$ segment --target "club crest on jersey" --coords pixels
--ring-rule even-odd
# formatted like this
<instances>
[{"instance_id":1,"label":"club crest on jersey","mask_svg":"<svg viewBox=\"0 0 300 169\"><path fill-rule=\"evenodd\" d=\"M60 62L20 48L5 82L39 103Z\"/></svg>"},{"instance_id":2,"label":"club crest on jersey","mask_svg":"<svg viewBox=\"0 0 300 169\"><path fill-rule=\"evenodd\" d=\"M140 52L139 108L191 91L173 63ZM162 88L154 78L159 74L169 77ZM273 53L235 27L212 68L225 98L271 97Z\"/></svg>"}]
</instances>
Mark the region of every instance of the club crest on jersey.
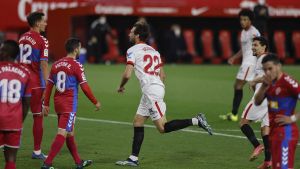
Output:
<instances>
[{"instance_id":1,"label":"club crest on jersey","mask_svg":"<svg viewBox=\"0 0 300 169\"><path fill-rule=\"evenodd\" d=\"M279 95L281 91L281 88L279 86L277 89L276 87L275 94L278 95Z\"/></svg>"},{"instance_id":2,"label":"club crest on jersey","mask_svg":"<svg viewBox=\"0 0 300 169\"><path fill-rule=\"evenodd\" d=\"M270 101L269 104L270 108L274 109L278 109L279 108L278 103L277 101Z\"/></svg>"}]
</instances>

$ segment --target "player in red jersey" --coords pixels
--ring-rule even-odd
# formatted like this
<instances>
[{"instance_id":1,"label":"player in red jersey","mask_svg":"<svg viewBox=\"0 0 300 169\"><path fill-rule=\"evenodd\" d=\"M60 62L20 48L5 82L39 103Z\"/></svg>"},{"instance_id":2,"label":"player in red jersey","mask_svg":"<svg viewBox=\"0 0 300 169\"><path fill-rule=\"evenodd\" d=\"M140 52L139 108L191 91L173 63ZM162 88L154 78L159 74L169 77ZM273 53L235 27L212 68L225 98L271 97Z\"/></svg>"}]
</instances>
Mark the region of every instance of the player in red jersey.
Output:
<instances>
[{"instance_id":1,"label":"player in red jersey","mask_svg":"<svg viewBox=\"0 0 300 169\"><path fill-rule=\"evenodd\" d=\"M1 45L0 50L0 115L0 148L4 147L4 153L6 164L5 169L16 169L16 159L17 151L20 146L21 137L22 129L22 124L27 114L29 106L29 99L25 97L29 93L28 87L29 71L21 65L13 63L13 61L19 53L19 48L17 42L11 40L7 40Z\"/></svg>"},{"instance_id":2,"label":"player in red jersey","mask_svg":"<svg viewBox=\"0 0 300 169\"><path fill-rule=\"evenodd\" d=\"M263 68L265 72L264 82L255 97L255 103L260 104L266 97L268 101L268 108L270 124L270 132L269 139L271 144L272 164L272 169L294 169L294 158L297 144L299 136L299 131L295 122L296 122L300 115L295 113L296 101L300 99L300 87L299 83L288 75L282 72L280 62L278 58L273 54L269 54L262 60Z\"/></svg>"},{"instance_id":3,"label":"player in red jersey","mask_svg":"<svg viewBox=\"0 0 300 169\"><path fill-rule=\"evenodd\" d=\"M30 80L31 96L30 107L33 114L34 123L33 124L34 150L32 154L32 159L45 159L46 157L41 151L41 145L43 134L43 116L41 115L42 107L42 99L43 93L46 83L45 83L48 76L48 42L46 38L39 33L44 32L47 24L43 13L38 12L34 12L28 15L27 20L30 27L30 30L22 35L19 40L20 56L18 61L30 70Z\"/></svg>"},{"instance_id":4,"label":"player in red jersey","mask_svg":"<svg viewBox=\"0 0 300 169\"><path fill-rule=\"evenodd\" d=\"M54 97L54 101L55 111L57 112L58 120L58 132L53 142L48 156L41 168L44 169L50 169L52 166L52 162L57 153L59 152L63 145L65 141L70 152L71 153L76 164L76 169L81 169L91 164L93 162L90 160L81 160L78 154L77 149L74 138L74 132L73 128L77 110L78 92L78 84L89 99L95 106L98 111L100 107L100 102L94 97L88 84L84 73L84 69L82 65L74 59L79 57L81 45L80 40L73 38L67 40L65 47L68 55L54 63L51 70L46 89L45 96L43 111L43 115L48 115L49 111L49 101L51 94L52 89L55 84L56 89Z\"/></svg>"}]
</instances>

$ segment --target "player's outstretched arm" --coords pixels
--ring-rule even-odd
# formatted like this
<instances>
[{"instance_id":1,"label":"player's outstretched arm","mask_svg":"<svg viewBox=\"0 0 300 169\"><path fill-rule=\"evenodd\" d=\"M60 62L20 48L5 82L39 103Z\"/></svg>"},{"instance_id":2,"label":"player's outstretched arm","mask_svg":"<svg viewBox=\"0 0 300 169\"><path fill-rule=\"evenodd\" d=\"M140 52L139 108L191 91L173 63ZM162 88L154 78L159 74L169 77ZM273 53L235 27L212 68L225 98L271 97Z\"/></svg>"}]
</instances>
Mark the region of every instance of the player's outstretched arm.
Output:
<instances>
[{"instance_id":1,"label":"player's outstretched arm","mask_svg":"<svg viewBox=\"0 0 300 169\"><path fill-rule=\"evenodd\" d=\"M129 64L127 64L124 72L122 78L120 85L117 91L119 92L117 93L123 93L125 90L125 84L127 83L131 76L132 72L134 68L133 65Z\"/></svg>"},{"instance_id":2,"label":"player's outstretched arm","mask_svg":"<svg viewBox=\"0 0 300 169\"><path fill-rule=\"evenodd\" d=\"M240 49L237 53L230 58L228 59L228 63L231 65L233 65L235 60L241 57L242 57L242 52Z\"/></svg>"},{"instance_id":3,"label":"player's outstretched arm","mask_svg":"<svg viewBox=\"0 0 300 169\"><path fill-rule=\"evenodd\" d=\"M53 86L53 83L52 82L48 82L46 86L46 89L44 93L45 93L44 98L42 109L42 113L44 116L48 116L49 112L49 104L52 90Z\"/></svg>"},{"instance_id":4,"label":"player's outstretched arm","mask_svg":"<svg viewBox=\"0 0 300 169\"><path fill-rule=\"evenodd\" d=\"M101 105L102 104L98 101L97 100L93 94L88 84L89 83L84 83L80 84L80 86L85 95L87 96L90 101L94 104L96 108L95 111L98 111L100 109Z\"/></svg>"}]
</instances>

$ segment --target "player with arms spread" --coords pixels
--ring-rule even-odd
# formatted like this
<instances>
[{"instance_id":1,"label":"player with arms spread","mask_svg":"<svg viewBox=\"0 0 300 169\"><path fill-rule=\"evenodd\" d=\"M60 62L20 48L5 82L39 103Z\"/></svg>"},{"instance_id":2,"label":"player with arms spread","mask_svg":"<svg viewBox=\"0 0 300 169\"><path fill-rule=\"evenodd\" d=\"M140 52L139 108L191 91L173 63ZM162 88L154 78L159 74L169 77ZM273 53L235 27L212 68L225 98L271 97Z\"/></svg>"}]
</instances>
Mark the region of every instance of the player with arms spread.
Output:
<instances>
[{"instance_id":1,"label":"player with arms spread","mask_svg":"<svg viewBox=\"0 0 300 169\"><path fill-rule=\"evenodd\" d=\"M236 78L234 86L234 96L232 104L232 111L229 113L225 115L220 115L220 118L224 120L234 121L238 121L238 110L243 97L243 88L246 83L253 80L255 76L255 67L257 59L254 55L253 57L252 46L253 38L256 37L260 36L260 34L258 30L253 26L252 25L254 18L254 14L251 10L247 9L242 9L239 14L240 22L242 29L243 29L241 35L241 50L228 60L229 65L230 64L234 64L234 61L242 57L242 65L241 65L237 75Z\"/></svg>"},{"instance_id":2,"label":"player with arms spread","mask_svg":"<svg viewBox=\"0 0 300 169\"><path fill-rule=\"evenodd\" d=\"M165 77L159 52L154 49L145 43L149 35L149 27L147 23L143 21L140 21L135 23L129 35L130 41L136 44L127 50L127 63L126 68L123 74L122 80L118 90L119 94L125 92L125 85L130 79L133 69L140 83L141 89L143 94L136 115L135 115L133 124L134 128L134 133L132 147L132 152L128 159L123 161L117 161L115 164L125 166L138 166L138 157L144 137L144 122L150 117L153 122L160 133L167 133L185 128L189 126L196 125L205 130L210 134L212 134L211 129L202 113L199 113L194 119L174 120L167 122L165 114L166 110L166 105L164 101L165 88L164 81Z\"/></svg>"},{"instance_id":3,"label":"player with arms spread","mask_svg":"<svg viewBox=\"0 0 300 169\"><path fill-rule=\"evenodd\" d=\"M30 106L33 116L33 128L34 146L34 150L32 154L32 159L45 159L46 157L41 151L41 145L43 134L43 116L41 115L42 107L42 100L43 94L48 76L48 40L40 34L45 31L47 23L44 14L40 12L33 12L27 16L27 21L30 27L30 30L22 35L19 40L20 55L18 61L27 68L29 69L30 73L30 83L29 85L31 89L31 95Z\"/></svg>"},{"instance_id":4,"label":"player with arms spread","mask_svg":"<svg viewBox=\"0 0 300 169\"><path fill-rule=\"evenodd\" d=\"M49 112L49 101L51 94L52 89L55 84L56 88L54 98L54 105L58 118L58 131L56 136L53 142L48 156L43 165L40 169L53 169L52 162L55 157L62 147L65 141L70 152L74 160L76 165L76 169L81 169L92 164L92 160L81 160L77 151L77 147L75 143L74 134L74 123L76 115L77 110L78 94L78 84L89 99L95 106L97 111L98 111L100 107L100 103L94 96L87 82L85 75L83 66L76 60L79 57L81 45L80 40L75 38L71 38L66 41L65 48L67 52L67 56L59 60L53 64L48 81L46 89L43 111L43 115L47 116Z\"/></svg>"},{"instance_id":5,"label":"player with arms spread","mask_svg":"<svg viewBox=\"0 0 300 169\"><path fill-rule=\"evenodd\" d=\"M268 54L262 61L263 67L265 74L262 85L258 91L255 96L255 104L260 105L266 97L268 101L268 109L270 124L270 139L272 159L272 169L294 169L294 161L295 153L299 137L299 131L296 122L300 117L300 113L295 114L296 101L300 99L300 87L299 83L287 74L282 72L280 62L276 55Z\"/></svg>"},{"instance_id":6,"label":"player with arms spread","mask_svg":"<svg viewBox=\"0 0 300 169\"><path fill-rule=\"evenodd\" d=\"M17 42L10 40L6 40L8 41L4 41L0 48L0 147L4 149L4 155L6 163L5 169L16 169L16 159L18 148L20 147L22 130L23 122L27 114L29 107L29 100L28 96L29 90L28 84L30 76L28 70L22 66L13 62L19 53L19 47Z\"/></svg>"}]
</instances>

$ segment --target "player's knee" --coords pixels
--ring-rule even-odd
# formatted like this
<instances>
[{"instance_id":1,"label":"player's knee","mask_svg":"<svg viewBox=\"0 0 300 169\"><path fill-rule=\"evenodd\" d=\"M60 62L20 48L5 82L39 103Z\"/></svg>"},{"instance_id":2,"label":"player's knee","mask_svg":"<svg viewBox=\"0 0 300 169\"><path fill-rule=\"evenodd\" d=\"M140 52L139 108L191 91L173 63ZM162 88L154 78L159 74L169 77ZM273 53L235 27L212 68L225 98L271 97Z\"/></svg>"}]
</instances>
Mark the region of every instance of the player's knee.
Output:
<instances>
[{"instance_id":1,"label":"player's knee","mask_svg":"<svg viewBox=\"0 0 300 169\"><path fill-rule=\"evenodd\" d=\"M165 132L165 130L163 126L159 127L156 129L158 130L160 134L164 134Z\"/></svg>"},{"instance_id":2,"label":"player's knee","mask_svg":"<svg viewBox=\"0 0 300 169\"><path fill-rule=\"evenodd\" d=\"M240 129L243 125L247 124L251 124L250 123L248 120L244 119L243 118L240 122Z\"/></svg>"},{"instance_id":3,"label":"player's knee","mask_svg":"<svg viewBox=\"0 0 300 169\"><path fill-rule=\"evenodd\" d=\"M57 134L61 135L65 137L66 137L68 133L66 133L68 132L64 129L59 128Z\"/></svg>"}]
</instances>

